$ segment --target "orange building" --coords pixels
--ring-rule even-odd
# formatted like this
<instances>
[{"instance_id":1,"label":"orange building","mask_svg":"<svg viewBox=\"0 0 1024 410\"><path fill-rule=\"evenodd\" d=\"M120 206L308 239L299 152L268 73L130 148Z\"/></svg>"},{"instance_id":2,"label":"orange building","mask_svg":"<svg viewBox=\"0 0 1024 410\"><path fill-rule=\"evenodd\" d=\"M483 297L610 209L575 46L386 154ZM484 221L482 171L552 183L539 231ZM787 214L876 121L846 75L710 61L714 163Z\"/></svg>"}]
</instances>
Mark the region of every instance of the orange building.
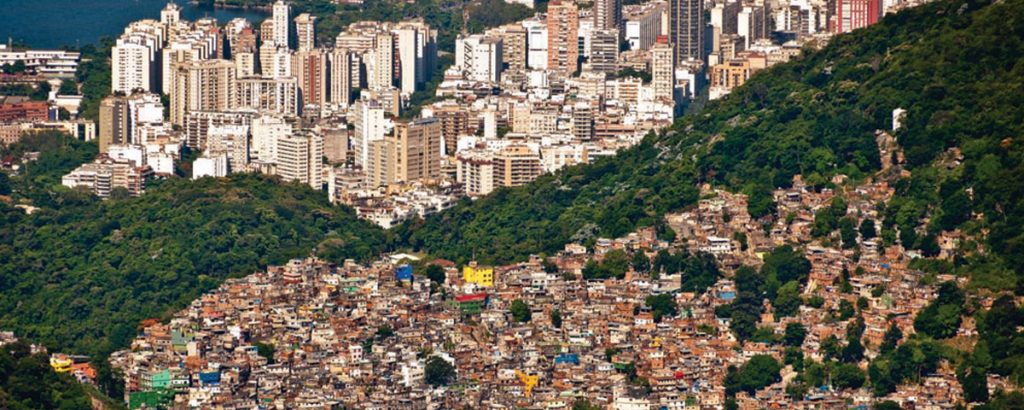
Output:
<instances>
[{"instance_id":1,"label":"orange building","mask_svg":"<svg viewBox=\"0 0 1024 410\"><path fill-rule=\"evenodd\" d=\"M0 104L0 123L8 122L23 121L43 122L48 120L48 104L43 101L27 101L27 102L7 104Z\"/></svg>"}]
</instances>

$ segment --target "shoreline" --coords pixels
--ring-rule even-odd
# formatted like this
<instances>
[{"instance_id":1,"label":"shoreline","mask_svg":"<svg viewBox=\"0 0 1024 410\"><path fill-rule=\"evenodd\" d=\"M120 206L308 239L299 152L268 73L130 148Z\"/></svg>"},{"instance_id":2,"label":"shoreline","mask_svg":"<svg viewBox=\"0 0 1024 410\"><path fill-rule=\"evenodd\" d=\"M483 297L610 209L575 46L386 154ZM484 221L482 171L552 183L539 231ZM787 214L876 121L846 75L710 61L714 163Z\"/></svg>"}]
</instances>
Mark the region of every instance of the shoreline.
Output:
<instances>
[{"instance_id":1,"label":"shoreline","mask_svg":"<svg viewBox=\"0 0 1024 410\"><path fill-rule=\"evenodd\" d=\"M215 9L236 10L255 11L270 14L272 11L272 7L268 5L263 6L227 4L221 0L217 0L211 5ZM201 4L198 0L189 0L189 4L200 8L209 7L209 6Z\"/></svg>"}]
</instances>

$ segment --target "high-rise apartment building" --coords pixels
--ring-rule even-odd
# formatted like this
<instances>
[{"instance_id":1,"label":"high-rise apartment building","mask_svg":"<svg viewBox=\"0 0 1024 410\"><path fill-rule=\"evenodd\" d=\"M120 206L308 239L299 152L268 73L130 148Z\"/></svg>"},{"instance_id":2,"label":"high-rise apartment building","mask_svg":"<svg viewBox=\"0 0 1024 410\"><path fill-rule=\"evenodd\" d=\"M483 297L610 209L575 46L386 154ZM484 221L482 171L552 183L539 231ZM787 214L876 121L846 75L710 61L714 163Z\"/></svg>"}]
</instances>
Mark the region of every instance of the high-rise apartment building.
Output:
<instances>
[{"instance_id":1,"label":"high-rise apartment building","mask_svg":"<svg viewBox=\"0 0 1024 410\"><path fill-rule=\"evenodd\" d=\"M703 45L704 39L704 0L669 0L670 28L670 42L675 50L675 58L677 63L687 60L698 60L703 61L704 57Z\"/></svg>"},{"instance_id":2,"label":"high-rise apartment building","mask_svg":"<svg viewBox=\"0 0 1024 410\"><path fill-rule=\"evenodd\" d=\"M172 26L177 24L180 20L181 7L172 1L170 1L161 11L161 24L168 26Z\"/></svg>"},{"instance_id":3,"label":"high-rise apartment building","mask_svg":"<svg viewBox=\"0 0 1024 410\"><path fill-rule=\"evenodd\" d=\"M328 99L331 103L336 104L341 107L346 107L350 104L353 85L353 77L355 77L357 87L360 75L359 70L359 58L357 54L346 49L334 49L329 55L329 71L330 71L328 91Z\"/></svg>"},{"instance_id":4,"label":"high-rise apartment building","mask_svg":"<svg viewBox=\"0 0 1024 410\"><path fill-rule=\"evenodd\" d=\"M571 122L573 137L579 141L589 141L593 139L595 130L594 113L592 108L587 102L579 102L574 105L572 113Z\"/></svg>"},{"instance_id":5,"label":"high-rise apartment building","mask_svg":"<svg viewBox=\"0 0 1024 410\"><path fill-rule=\"evenodd\" d=\"M214 128L220 126L250 126L254 112L243 110L231 110L233 111L212 112L196 111L190 112L185 115L184 124L182 127L185 133L185 141L187 146L195 148L201 148L206 146L209 131Z\"/></svg>"},{"instance_id":6,"label":"high-rise apartment building","mask_svg":"<svg viewBox=\"0 0 1024 410\"><path fill-rule=\"evenodd\" d=\"M329 67L327 59L328 55L324 50L311 49L307 51L303 50L296 52L292 58L292 65L291 72L297 78L300 98L303 105L314 105L322 107L327 101Z\"/></svg>"},{"instance_id":7,"label":"high-rise apartment building","mask_svg":"<svg viewBox=\"0 0 1024 410\"><path fill-rule=\"evenodd\" d=\"M655 43L656 39L659 35L667 35L668 31L663 29L663 23L666 19L666 4L662 2L647 3L642 9L633 12L625 16L625 31L624 38L629 44L631 50L644 50L648 49Z\"/></svg>"},{"instance_id":8,"label":"high-rise apartment building","mask_svg":"<svg viewBox=\"0 0 1024 410\"><path fill-rule=\"evenodd\" d=\"M241 125L220 125L209 128L205 150L207 154L226 154L228 161L228 171L231 173L246 171L249 163L249 136L250 130L249 126Z\"/></svg>"},{"instance_id":9,"label":"high-rise apartment building","mask_svg":"<svg viewBox=\"0 0 1024 410\"><path fill-rule=\"evenodd\" d=\"M265 20L260 24L259 29L259 39L261 44L264 45L268 44L275 45L274 36L275 32L274 27L274 21L273 17L272 17Z\"/></svg>"},{"instance_id":10,"label":"high-rise apartment building","mask_svg":"<svg viewBox=\"0 0 1024 410\"><path fill-rule=\"evenodd\" d=\"M252 138L250 146L250 156L253 161L259 161L263 163L278 163L278 141L293 134L293 126L286 121L283 117L274 115L260 115L252 119L250 128Z\"/></svg>"},{"instance_id":11,"label":"high-rise apartment building","mask_svg":"<svg viewBox=\"0 0 1024 410\"><path fill-rule=\"evenodd\" d=\"M618 71L618 59L620 44L619 30L615 29L599 29L593 31L591 37L591 49L588 64L591 71L605 73L613 73Z\"/></svg>"},{"instance_id":12,"label":"high-rise apartment building","mask_svg":"<svg viewBox=\"0 0 1024 410\"><path fill-rule=\"evenodd\" d=\"M513 144L503 148L494 155L494 168L495 186L511 187L524 185L532 181L542 174L543 170L539 154L523 144Z\"/></svg>"},{"instance_id":13,"label":"high-rise apartment building","mask_svg":"<svg viewBox=\"0 0 1024 410\"><path fill-rule=\"evenodd\" d=\"M394 178L398 181L405 182L437 180L440 176L441 155L441 122L435 118L425 118L407 122L401 122L396 125L393 138L395 155L394 164Z\"/></svg>"},{"instance_id":14,"label":"high-rise apartment building","mask_svg":"<svg viewBox=\"0 0 1024 410\"><path fill-rule=\"evenodd\" d=\"M396 70L397 85L403 94L411 94L422 87L429 79L436 63L437 48L436 43L437 33L436 29L432 29L421 20L413 20L399 23L392 28L395 44L393 57Z\"/></svg>"},{"instance_id":15,"label":"high-rise apartment building","mask_svg":"<svg viewBox=\"0 0 1024 410\"><path fill-rule=\"evenodd\" d=\"M469 131L469 114L467 108L461 106L457 104L446 104L433 108L433 116L441 121L443 145L445 155L451 156L455 154L459 136L466 135Z\"/></svg>"},{"instance_id":16,"label":"high-rise apartment building","mask_svg":"<svg viewBox=\"0 0 1024 410\"><path fill-rule=\"evenodd\" d=\"M162 128L162 124L164 119L164 107L158 94L152 93L140 93L133 94L127 98L129 121L129 134L127 139L121 143L141 144L143 145L147 142L145 133L142 131L146 128Z\"/></svg>"},{"instance_id":17,"label":"high-rise apartment building","mask_svg":"<svg viewBox=\"0 0 1024 410\"><path fill-rule=\"evenodd\" d=\"M282 0L277 0L272 7L273 35L272 39L278 46L289 47L290 31L290 6Z\"/></svg>"},{"instance_id":18,"label":"high-rise apartment building","mask_svg":"<svg viewBox=\"0 0 1024 410\"><path fill-rule=\"evenodd\" d=\"M323 166L322 162L323 152L323 140L321 136L313 132L303 131L277 139L277 150L276 174L286 181L292 181L307 184L311 187L318 190L322 188L323 180Z\"/></svg>"},{"instance_id":19,"label":"high-rise apartment building","mask_svg":"<svg viewBox=\"0 0 1024 410\"><path fill-rule=\"evenodd\" d=\"M674 101L674 76L675 66L673 56L673 51L667 36L660 36L654 45L650 48L651 58L651 64L652 84L654 91L654 96L656 99Z\"/></svg>"},{"instance_id":20,"label":"high-rise apartment building","mask_svg":"<svg viewBox=\"0 0 1024 410\"><path fill-rule=\"evenodd\" d=\"M385 126L384 109L377 101L371 100L358 100L348 113L351 117L351 123L354 124L354 132L352 140L353 149L355 157L355 164L365 168L369 160L369 148L371 142L383 139L385 134Z\"/></svg>"},{"instance_id":21,"label":"high-rise apartment building","mask_svg":"<svg viewBox=\"0 0 1024 410\"><path fill-rule=\"evenodd\" d=\"M491 152L482 150L471 149L469 150L460 151L456 160L456 178L458 182L464 184L466 193L472 196L486 195L492 192L495 188L494 158Z\"/></svg>"},{"instance_id":22,"label":"high-rise apartment building","mask_svg":"<svg viewBox=\"0 0 1024 410\"><path fill-rule=\"evenodd\" d=\"M394 40L391 33L379 33L374 36L374 47L367 53L369 57L365 60L367 68L367 87L372 90L387 89L393 87L394 79Z\"/></svg>"},{"instance_id":23,"label":"high-rise apartment building","mask_svg":"<svg viewBox=\"0 0 1024 410\"><path fill-rule=\"evenodd\" d=\"M593 5L594 28L600 30L617 30L621 34L623 30L622 0L594 0Z\"/></svg>"},{"instance_id":24,"label":"high-rise apartment building","mask_svg":"<svg viewBox=\"0 0 1024 410\"><path fill-rule=\"evenodd\" d=\"M134 90L138 89L150 91L152 69L149 48L144 45L119 41L112 49L112 92L129 93Z\"/></svg>"},{"instance_id":25,"label":"high-rise apartment building","mask_svg":"<svg viewBox=\"0 0 1024 410\"><path fill-rule=\"evenodd\" d=\"M768 38L769 34L768 18L765 7L760 5L749 5L743 7L739 12L737 16L737 34L744 37L744 49L749 49L756 39Z\"/></svg>"},{"instance_id":26,"label":"high-rise apartment building","mask_svg":"<svg viewBox=\"0 0 1024 410\"><path fill-rule=\"evenodd\" d=\"M308 13L303 13L294 18L296 33L298 51L312 51L315 47L315 29L316 17L311 15Z\"/></svg>"},{"instance_id":27,"label":"high-rise apartment building","mask_svg":"<svg viewBox=\"0 0 1024 410\"><path fill-rule=\"evenodd\" d=\"M394 173L395 169L394 163L396 156L395 152L394 139L389 137L383 139L371 141L367 146L367 150L368 160L363 168L366 178L366 184L371 187L376 187L387 186L395 182L395 177Z\"/></svg>"},{"instance_id":28,"label":"high-rise apartment building","mask_svg":"<svg viewBox=\"0 0 1024 410\"><path fill-rule=\"evenodd\" d=\"M547 54L548 59L547 66L549 70L557 71L566 76L571 75L577 71L579 54L578 42L579 18L577 6L574 0L554 0L548 5L547 24Z\"/></svg>"},{"instance_id":29,"label":"high-rise apartment building","mask_svg":"<svg viewBox=\"0 0 1024 410\"><path fill-rule=\"evenodd\" d=\"M268 113L287 115L296 115L299 109L298 88L298 80L294 77L273 78L259 77L247 77L236 80L236 108L246 108Z\"/></svg>"},{"instance_id":30,"label":"high-rise apartment building","mask_svg":"<svg viewBox=\"0 0 1024 410\"><path fill-rule=\"evenodd\" d=\"M527 62L527 30L518 23L514 23L502 27L502 61L509 71L522 72L526 70Z\"/></svg>"},{"instance_id":31,"label":"high-rise apartment building","mask_svg":"<svg viewBox=\"0 0 1024 410\"><path fill-rule=\"evenodd\" d=\"M127 97L122 96L110 96L102 99L99 110L99 153L106 153L110 145L115 144L123 144L127 143L130 137L130 120Z\"/></svg>"},{"instance_id":32,"label":"high-rise apartment building","mask_svg":"<svg viewBox=\"0 0 1024 410\"><path fill-rule=\"evenodd\" d=\"M467 79L474 81L498 83L503 66L503 40L499 37L478 34L465 37L461 37L456 40L456 47L455 66L463 71Z\"/></svg>"},{"instance_id":33,"label":"high-rise apartment building","mask_svg":"<svg viewBox=\"0 0 1024 410\"><path fill-rule=\"evenodd\" d=\"M171 110L170 120L173 124L182 125L186 113L192 111L225 111L236 105L235 84L235 67L233 62L225 60L202 60L177 65L177 72L175 76L175 86L170 94Z\"/></svg>"},{"instance_id":34,"label":"high-rise apartment building","mask_svg":"<svg viewBox=\"0 0 1024 410\"><path fill-rule=\"evenodd\" d=\"M836 33L846 33L878 22L882 14L882 7L881 0L835 0L835 10L833 14L832 32Z\"/></svg>"},{"instance_id":35,"label":"high-rise apartment building","mask_svg":"<svg viewBox=\"0 0 1024 410\"><path fill-rule=\"evenodd\" d=\"M261 49L261 54L262 72L263 76L273 78L292 77L292 61L293 55L291 50L283 46L276 46L269 50ZM262 53L267 53L266 58L263 57Z\"/></svg>"},{"instance_id":36,"label":"high-rise apartment building","mask_svg":"<svg viewBox=\"0 0 1024 410\"><path fill-rule=\"evenodd\" d=\"M549 35L546 21L530 20L523 21L524 28L527 32L527 67L534 70L543 70L548 68L548 39Z\"/></svg>"}]
</instances>

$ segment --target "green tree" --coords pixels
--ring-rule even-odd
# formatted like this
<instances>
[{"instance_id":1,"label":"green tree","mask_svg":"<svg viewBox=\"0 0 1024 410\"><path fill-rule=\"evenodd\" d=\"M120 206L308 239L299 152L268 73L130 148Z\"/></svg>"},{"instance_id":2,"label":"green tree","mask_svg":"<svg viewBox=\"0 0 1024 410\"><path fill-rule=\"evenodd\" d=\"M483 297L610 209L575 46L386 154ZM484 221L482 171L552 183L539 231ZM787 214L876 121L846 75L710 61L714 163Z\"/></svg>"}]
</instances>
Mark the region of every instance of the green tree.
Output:
<instances>
[{"instance_id":1,"label":"green tree","mask_svg":"<svg viewBox=\"0 0 1024 410\"><path fill-rule=\"evenodd\" d=\"M573 403L572 410L603 410L602 406L591 404L587 399L580 398Z\"/></svg>"},{"instance_id":2,"label":"green tree","mask_svg":"<svg viewBox=\"0 0 1024 410\"><path fill-rule=\"evenodd\" d=\"M984 370L976 368L968 368L966 372L959 373L958 378L963 388L964 398L968 403L982 403L988 401L989 397L987 381L987 376Z\"/></svg>"},{"instance_id":3,"label":"green tree","mask_svg":"<svg viewBox=\"0 0 1024 410\"><path fill-rule=\"evenodd\" d=\"M864 372L857 366L852 364L840 364L835 370L832 379L834 386L839 389L858 389L863 386L866 380Z\"/></svg>"},{"instance_id":4,"label":"green tree","mask_svg":"<svg viewBox=\"0 0 1024 410\"><path fill-rule=\"evenodd\" d=\"M274 356L276 350L273 344L267 343L257 342L253 344L256 346L258 355L268 360L268 364L272 364L276 362Z\"/></svg>"},{"instance_id":5,"label":"green tree","mask_svg":"<svg viewBox=\"0 0 1024 410\"><path fill-rule=\"evenodd\" d=\"M16 60L14 63L2 66L4 74L18 74L26 72L27 68L26 63L22 60Z\"/></svg>"},{"instance_id":6,"label":"green tree","mask_svg":"<svg viewBox=\"0 0 1024 410\"><path fill-rule=\"evenodd\" d=\"M802 300L800 296L799 284L795 281L789 281L778 290L774 305L776 316L781 317L792 316L798 313Z\"/></svg>"},{"instance_id":7,"label":"green tree","mask_svg":"<svg viewBox=\"0 0 1024 410\"><path fill-rule=\"evenodd\" d=\"M521 299L516 299L511 303L510 310L513 316L514 320L521 323L525 323L530 321L532 316L529 305Z\"/></svg>"},{"instance_id":8,"label":"green tree","mask_svg":"<svg viewBox=\"0 0 1024 410\"><path fill-rule=\"evenodd\" d=\"M443 285L446 280L446 276L445 269L439 265L433 264L429 264L425 269L425 273L429 280L434 283L439 285Z\"/></svg>"},{"instance_id":9,"label":"green tree","mask_svg":"<svg viewBox=\"0 0 1024 410\"><path fill-rule=\"evenodd\" d=\"M858 233L856 229L856 221L851 217L845 217L839 220L838 225L842 242L842 247L845 249L850 249L856 247L857 243L857 237Z\"/></svg>"},{"instance_id":10,"label":"green tree","mask_svg":"<svg viewBox=\"0 0 1024 410\"><path fill-rule=\"evenodd\" d=\"M765 277L774 277L778 283L786 283L792 281L796 281L799 283L805 283L811 269L810 261L800 252L787 245L774 248L772 252L765 256L763 265L761 271Z\"/></svg>"},{"instance_id":11,"label":"green tree","mask_svg":"<svg viewBox=\"0 0 1024 410\"><path fill-rule=\"evenodd\" d=\"M674 298L671 294L664 293L660 294L647 296L644 303L651 309L655 321L660 322L665 317L673 317L678 315L678 307Z\"/></svg>"},{"instance_id":12,"label":"green tree","mask_svg":"<svg viewBox=\"0 0 1024 410\"><path fill-rule=\"evenodd\" d=\"M804 341L807 333L805 326L798 322L791 322L786 325L783 341L784 340L785 345L795 347L801 347Z\"/></svg>"},{"instance_id":13,"label":"green tree","mask_svg":"<svg viewBox=\"0 0 1024 410\"><path fill-rule=\"evenodd\" d=\"M633 253L631 264L634 271L642 273L646 273L650 271L651 265L650 259L645 255L643 251L637 251Z\"/></svg>"},{"instance_id":14,"label":"green tree","mask_svg":"<svg viewBox=\"0 0 1024 410\"><path fill-rule=\"evenodd\" d=\"M874 219L864 219L861 223L859 227L859 232L863 240L867 240L875 238L877 235L877 230Z\"/></svg>"},{"instance_id":15,"label":"green tree","mask_svg":"<svg viewBox=\"0 0 1024 410\"><path fill-rule=\"evenodd\" d=\"M839 305L838 312L838 316L839 320L846 320L852 317L857 313L852 303L845 299L841 299Z\"/></svg>"},{"instance_id":16,"label":"green tree","mask_svg":"<svg viewBox=\"0 0 1024 410\"><path fill-rule=\"evenodd\" d=\"M0 172L0 195L10 195L12 192L11 187L10 178L5 172Z\"/></svg>"},{"instance_id":17,"label":"green tree","mask_svg":"<svg viewBox=\"0 0 1024 410\"><path fill-rule=\"evenodd\" d=\"M864 356L864 348L859 338L853 338L848 340L847 344L843 349L841 355L841 360L845 363L856 363L862 360Z\"/></svg>"},{"instance_id":18,"label":"green tree","mask_svg":"<svg viewBox=\"0 0 1024 410\"><path fill-rule=\"evenodd\" d=\"M550 318L552 325L556 328L561 328L562 324L562 317L561 313L559 309L553 309L550 313Z\"/></svg>"},{"instance_id":19,"label":"green tree","mask_svg":"<svg viewBox=\"0 0 1024 410\"><path fill-rule=\"evenodd\" d=\"M424 379L426 383L433 387L446 386L455 380L456 376L455 368L446 360L439 356L431 356L426 362L424 373Z\"/></svg>"},{"instance_id":20,"label":"green tree","mask_svg":"<svg viewBox=\"0 0 1024 410\"><path fill-rule=\"evenodd\" d=\"M890 400L886 400L878 403L872 407L875 410L902 410L898 403Z\"/></svg>"},{"instance_id":21,"label":"green tree","mask_svg":"<svg viewBox=\"0 0 1024 410\"><path fill-rule=\"evenodd\" d=\"M954 336L959 328L961 320L961 315L963 308L964 298L963 294L953 282L945 282L939 287L937 299L920 312L914 321L914 327L919 332L937 339L942 339Z\"/></svg>"},{"instance_id":22,"label":"green tree","mask_svg":"<svg viewBox=\"0 0 1024 410\"><path fill-rule=\"evenodd\" d=\"M781 380L780 372L781 366L774 358L768 355L754 355L748 362L738 369L731 367L727 373L725 384L727 395L731 396L739 391L743 391L753 394L755 391L777 382ZM730 380L730 374L734 375Z\"/></svg>"}]
</instances>

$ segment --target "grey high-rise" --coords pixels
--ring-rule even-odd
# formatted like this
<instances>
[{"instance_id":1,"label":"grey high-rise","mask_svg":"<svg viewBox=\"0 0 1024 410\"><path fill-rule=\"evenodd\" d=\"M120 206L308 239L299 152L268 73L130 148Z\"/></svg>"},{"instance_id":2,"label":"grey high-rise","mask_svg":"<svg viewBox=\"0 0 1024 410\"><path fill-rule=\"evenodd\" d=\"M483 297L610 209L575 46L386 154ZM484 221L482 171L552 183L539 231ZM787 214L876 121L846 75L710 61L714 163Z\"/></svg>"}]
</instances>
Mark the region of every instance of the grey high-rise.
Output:
<instances>
[{"instance_id":1,"label":"grey high-rise","mask_svg":"<svg viewBox=\"0 0 1024 410\"><path fill-rule=\"evenodd\" d=\"M675 58L677 63L690 59L704 60L704 6L703 0L670 0L669 4L670 12L670 39L674 49Z\"/></svg>"}]
</instances>

